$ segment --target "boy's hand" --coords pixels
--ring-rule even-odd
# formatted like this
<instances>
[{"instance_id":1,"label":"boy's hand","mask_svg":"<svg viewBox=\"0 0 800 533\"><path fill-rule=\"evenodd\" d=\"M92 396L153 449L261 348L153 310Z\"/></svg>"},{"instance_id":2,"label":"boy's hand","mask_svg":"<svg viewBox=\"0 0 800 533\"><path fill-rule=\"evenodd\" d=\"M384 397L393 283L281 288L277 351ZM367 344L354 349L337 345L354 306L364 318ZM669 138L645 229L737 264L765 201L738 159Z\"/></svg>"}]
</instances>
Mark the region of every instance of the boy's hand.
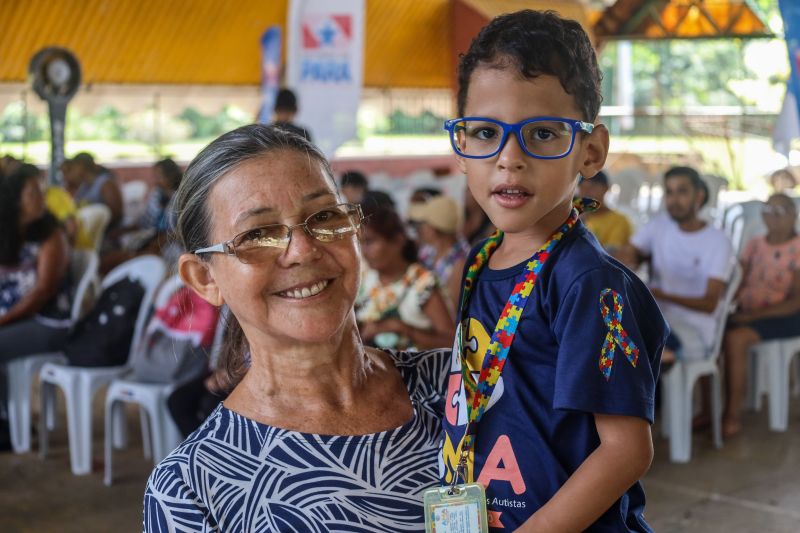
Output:
<instances>
[{"instance_id":1,"label":"boy's hand","mask_svg":"<svg viewBox=\"0 0 800 533\"><path fill-rule=\"evenodd\" d=\"M649 423L643 419L627 416L594 414L595 424L601 443L551 499L518 529L519 533L578 532L586 530L648 470L653 456L652 438Z\"/></svg>"}]
</instances>

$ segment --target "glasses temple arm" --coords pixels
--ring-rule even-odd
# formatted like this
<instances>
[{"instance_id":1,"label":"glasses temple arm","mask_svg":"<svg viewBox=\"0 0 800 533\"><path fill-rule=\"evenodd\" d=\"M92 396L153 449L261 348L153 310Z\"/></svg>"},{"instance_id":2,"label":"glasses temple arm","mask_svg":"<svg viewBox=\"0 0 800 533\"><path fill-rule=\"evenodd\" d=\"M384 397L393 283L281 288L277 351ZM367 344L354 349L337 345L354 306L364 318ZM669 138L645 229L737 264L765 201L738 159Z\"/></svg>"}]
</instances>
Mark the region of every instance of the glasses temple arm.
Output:
<instances>
[{"instance_id":1,"label":"glasses temple arm","mask_svg":"<svg viewBox=\"0 0 800 533\"><path fill-rule=\"evenodd\" d=\"M221 243L208 247L199 249L194 251L193 254L212 253L221 253L228 254L228 248L227 243Z\"/></svg>"}]
</instances>

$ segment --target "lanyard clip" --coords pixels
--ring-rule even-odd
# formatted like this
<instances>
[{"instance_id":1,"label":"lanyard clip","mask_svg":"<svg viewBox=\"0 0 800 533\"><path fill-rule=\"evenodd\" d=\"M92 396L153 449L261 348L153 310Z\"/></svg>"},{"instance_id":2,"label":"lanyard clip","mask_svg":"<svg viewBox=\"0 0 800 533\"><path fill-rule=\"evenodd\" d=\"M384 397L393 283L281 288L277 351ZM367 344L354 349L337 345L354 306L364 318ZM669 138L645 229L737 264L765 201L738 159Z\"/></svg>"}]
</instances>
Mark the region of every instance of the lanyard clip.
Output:
<instances>
[{"instance_id":1,"label":"lanyard clip","mask_svg":"<svg viewBox=\"0 0 800 533\"><path fill-rule=\"evenodd\" d=\"M460 494L461 490L457 485L460 477L465 483L467 479L466 473L469 451L468 447L464 447L461 452L459 460L454 470L452 482L448 491L449 496Z\"/></svg>"}]
</instances>

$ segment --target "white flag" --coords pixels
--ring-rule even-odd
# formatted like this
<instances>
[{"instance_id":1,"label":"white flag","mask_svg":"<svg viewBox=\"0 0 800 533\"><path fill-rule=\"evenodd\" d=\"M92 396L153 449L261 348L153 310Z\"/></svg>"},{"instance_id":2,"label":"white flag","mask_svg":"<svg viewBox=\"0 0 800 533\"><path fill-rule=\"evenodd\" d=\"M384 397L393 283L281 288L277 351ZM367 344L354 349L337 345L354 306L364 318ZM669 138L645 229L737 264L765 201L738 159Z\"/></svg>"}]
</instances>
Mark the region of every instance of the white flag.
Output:
<instances>
[{"instance_id":1,"label":"white flag","mask_svg":"<svg viewBox=\"0 0 800 533\"><path fill-rule=\"evenodd\" d=\"M788 157L791 149L792 140L800 138L800 120L798 117L798 108L793 92L787 89L781 110L776 120L773 131L773 146L776 151Z\"/></svg>"},{"instance_id":2,"label":"white flag","mask_svg":"<svg viewBox=\"0 0 800 533\"><path fill-rule=\"evenodd\" d=\"M356 117L361 95L363 75L364 21L364 0L291 0L288 19L287 86L297 94L299 111L296 123L309 129L314 141L330 159L341 144L356 136Z\"/></svg>"}]
</instances>

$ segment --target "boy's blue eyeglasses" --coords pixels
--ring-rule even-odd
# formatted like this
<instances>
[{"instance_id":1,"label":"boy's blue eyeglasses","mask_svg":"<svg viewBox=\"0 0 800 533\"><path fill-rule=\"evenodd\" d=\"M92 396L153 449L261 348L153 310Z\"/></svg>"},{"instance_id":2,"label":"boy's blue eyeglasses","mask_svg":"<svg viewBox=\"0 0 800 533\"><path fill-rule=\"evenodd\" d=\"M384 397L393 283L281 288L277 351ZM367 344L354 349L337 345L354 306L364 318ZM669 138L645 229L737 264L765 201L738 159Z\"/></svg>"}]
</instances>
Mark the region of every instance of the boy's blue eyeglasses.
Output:
<instances>
[{"instance_id":1,"label":"boy's blue eyeglasses","mask_svg":"<svg viewBox=\"0 0 800 533\"><path fill-rule=\"evenodd\" d=\"M458 155L468 158L481 159L493 157L503 149L510 133L514 133L524 152L531 157L539 159L558 159L567 156L573 148L576 132L592 133L594 127L591 123L560 117L534 117L512 124L484 117L465 117L448 120L444 123L444 129L449 132L452 147Z\"/></svg>"}]
</instances>

